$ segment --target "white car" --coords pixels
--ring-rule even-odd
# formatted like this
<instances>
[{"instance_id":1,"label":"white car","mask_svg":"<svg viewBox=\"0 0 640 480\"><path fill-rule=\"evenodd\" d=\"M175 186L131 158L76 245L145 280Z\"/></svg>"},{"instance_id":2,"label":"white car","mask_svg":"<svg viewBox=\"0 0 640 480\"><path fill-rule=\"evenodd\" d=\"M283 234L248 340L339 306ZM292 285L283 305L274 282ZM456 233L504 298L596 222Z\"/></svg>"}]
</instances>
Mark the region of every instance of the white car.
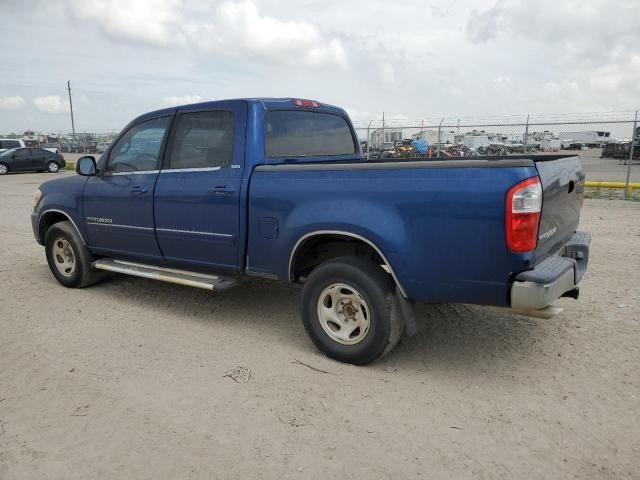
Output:
<instances>
[{"instance_id":1,"label":"white car","mask_svg":"<svg viewBox=\"0 0 640 480\"><path fill-rule=\"evenodd\" d=\"M97 153L104 153L108 148L110 144L109 142L100 142L99 144L98 142L96 149L97 149Z\"/></svg>"},{"instance_id":2,"label":"white car","mask_svg":"<svg viewBox=\"0 0 640 480\"><path fill-rule=\"evenodd\" d=\"M9 149L16 148L25 148L26 146L23 140L19 139L1 138L0 139L0 152L5 151Z\"/></svg>"}]
</instances>

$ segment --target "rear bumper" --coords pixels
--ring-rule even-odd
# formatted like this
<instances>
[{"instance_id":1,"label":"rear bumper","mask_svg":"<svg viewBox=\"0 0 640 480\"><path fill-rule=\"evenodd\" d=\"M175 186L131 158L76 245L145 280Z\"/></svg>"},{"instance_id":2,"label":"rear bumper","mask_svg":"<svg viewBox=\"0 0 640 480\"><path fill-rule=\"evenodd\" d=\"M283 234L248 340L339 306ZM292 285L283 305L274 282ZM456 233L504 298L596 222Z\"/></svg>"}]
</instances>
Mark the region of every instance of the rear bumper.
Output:
<instances>
[{"instance_id":1,"label":"rear bumper","mask_svg":"<svg viewBox=\"0 0 640 480\"><path fill-rule=\"evenodd\" d=\"M577 232L557 254L543 261L532 270L522 272L516 276L511 288L511 306L512 310L524 313L544 309L563 296L578 298L578 286L587 268L591 235L586 232Z\"/></svg>"}]
</instances>

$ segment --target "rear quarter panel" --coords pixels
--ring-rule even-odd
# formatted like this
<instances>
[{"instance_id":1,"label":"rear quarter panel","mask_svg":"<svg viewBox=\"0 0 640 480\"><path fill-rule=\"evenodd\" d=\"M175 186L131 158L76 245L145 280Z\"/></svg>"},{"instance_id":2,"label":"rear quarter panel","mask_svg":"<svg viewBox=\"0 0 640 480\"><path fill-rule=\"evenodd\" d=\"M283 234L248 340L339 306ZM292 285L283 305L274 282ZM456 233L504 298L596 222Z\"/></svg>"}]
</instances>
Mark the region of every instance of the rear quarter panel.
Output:
<instances>
[{"instance_id":1,"label":"rear quarter panel","mask_svg":"<svg viewBox=\"0 0 640 480\"><path fill-rule=\"evenodd\" d=\"M507 251L504 235L504 200L506 190L523 179L537 174L533 166L478 168L461 168L465 162L460 161L455 168L435 167L433 163L405 164L397 168L364 164L351 168L324 166L299 169L282 166L257 168L252 175L249 199L249 230L247 251L250 270L288 279L290 255L297 241L307 233L322 230L335 230L357 234L373 242L385 255L409 298L421 302L463 302L494 305L507 305L509 300L509 284L512 273L531 268L531 254L516 255ZM277 222L278 227L276 235L264 235L258 226L266 219Z\"/></svg>"}]
</instances>

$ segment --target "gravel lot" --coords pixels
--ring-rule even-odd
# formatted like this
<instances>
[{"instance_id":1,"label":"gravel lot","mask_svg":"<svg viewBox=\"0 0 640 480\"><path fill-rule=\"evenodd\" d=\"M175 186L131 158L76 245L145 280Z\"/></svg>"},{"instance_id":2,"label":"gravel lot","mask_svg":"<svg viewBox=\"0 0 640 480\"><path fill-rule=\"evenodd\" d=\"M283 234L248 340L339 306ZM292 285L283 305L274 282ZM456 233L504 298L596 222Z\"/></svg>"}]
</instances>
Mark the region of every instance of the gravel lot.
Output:
<instances>
[{"instance_id":1,"label":"gravel lot","mask_svg":"<svg viewBox=\"0 0 640 480\"><path fill-rule=\"evenodd\" d=\"M581 227L593 233L592 258L579 302L563 298L564 313L552 320L531 319L481 307L445 305L420 307L420 331L377 364L363 368L336 363L319 354L305 335L298 313L299 288L257 280L217 296L199 290L121 276L85 290L66 290L48 272L43 250L33 241L28 218L33 190L50 174L18 174L0 178L0 288L0 479L148 478L152 479L277 478L569 479L640 479L640 269L640 202L585 200ZM249 383L237 383L223 374L238 364L252 369ZM313 370L295 360L330 373Z\"/></svg>"},{"instance_id":2,"label":"gravel lot","mask_svg":"<svg viewBox=\"0 0 640 480\"><path fill-rule=\"evenodd\" d=\"M569 152L570 153L580 154L586 174L587 180L592 181L609 181L622 182L626 181L627 167L622 160L607 158L601 158L601 149L590 149L581 151ZM632 182L640 182L640 161L634 160L631 169L631 176L630 178Z\"/></svg>"}]
</instances>

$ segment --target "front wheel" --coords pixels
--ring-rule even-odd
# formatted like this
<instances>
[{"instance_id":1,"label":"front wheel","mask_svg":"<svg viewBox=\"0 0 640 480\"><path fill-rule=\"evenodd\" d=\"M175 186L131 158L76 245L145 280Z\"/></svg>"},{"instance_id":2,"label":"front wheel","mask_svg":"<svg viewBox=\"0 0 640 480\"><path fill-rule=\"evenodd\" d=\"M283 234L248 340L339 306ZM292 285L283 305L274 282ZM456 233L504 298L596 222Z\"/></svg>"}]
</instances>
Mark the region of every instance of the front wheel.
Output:
<instances>
[{"instance_id":1,"label":"front wheel","mask_svg":"<svg viewBox=\"0 0 640 480\"><path fill-rule=\"evenodd\" d=\"M63 221L55 224L48 229L45 236L45 246L47 262L53 275L63 286L71 288L82 288L97 282L102 275L90 265L94 259L74 227L69 221Z\"/></svg>"},{"instance_id":2,"label":"front wheel","mask_svg":"<svg viewBox=\"0 0 640 480\"><path fill-rule=\"evenodd\" d=\"M57 173L59 170L59 165L58 163L54 161L50 161L47 165L47 171L51 173Z\"/></svg>"},{"instance_id":3,"label":"front wheel","mask_svg":"<svg viewBox=\"0 0 640 480\"><path fill-rule=\"evenodd\" d=\"M4 175L8 173L9 169L7 165L4 163L0 163L0 175Z\"/></svg>"},{"instance_id":4,"label":"front wheel","mask_svg":"<svg viewBox=\"0 0 640 480\"><path fill-rule=\"evenodd\" d=\"M390 276L374 263L366 259L355 257L342 257L324 263L312 271L305 283L302 295L302 317L306 331L318 349L331 358L344 362L359 365L368 364L381 357L393 348L402 335L404 322L394 309L394 286Z\"/></svg>"}]
</instances>

